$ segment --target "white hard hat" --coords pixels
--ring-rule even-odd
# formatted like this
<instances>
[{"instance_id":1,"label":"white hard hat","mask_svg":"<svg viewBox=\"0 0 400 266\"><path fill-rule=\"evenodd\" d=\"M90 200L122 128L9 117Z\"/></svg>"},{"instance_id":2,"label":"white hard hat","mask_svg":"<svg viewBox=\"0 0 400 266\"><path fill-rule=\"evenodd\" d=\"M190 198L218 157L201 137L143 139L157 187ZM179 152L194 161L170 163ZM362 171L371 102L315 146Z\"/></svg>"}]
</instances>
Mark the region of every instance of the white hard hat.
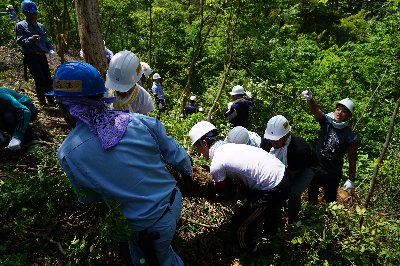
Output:
<instances>
[{"instance_id":1,"label":"white hard hat","mask_svg":"<svg viewBox=\"0 0 400 266\"><path fill-rule=\"evenodd\" d=\"M190 101L196 101L196 96L191 96L190 99Z\"/></svg>"},{"instance_id":2,"label":"white hard hat","mask_svg":"<svg viewBox=\"0 0 400 266\"><path fill-rule=\"evenodd\" d=\"M230 91L230 95L241 95L245 94L244 88L240 85L237 85L233 87L231 93Z\"/></svg>"},{"instance_id":3,"label":"white hard hat","mask_svg":"<svg viewBox=\"0 0 400 266\"><path fill-rule=\"evenodd\" d=\"M273 117L268 121L264 136L265 139L274 140L278 140L287 134L291 131L291 126L290 126L288 121L285 117L281 115L278 115Z\"/></svg>"},{"instance_id":4,"label":"white hard hat","mask_svg":"<svg viewBox=\"0 0 400 266\"><path fill-rule=\"evenodd\" d=\"M152 73L152 71L150 67L147 63L143 62L140 62L143 72L143 74L144 74L146 78Z\"/></svg>"},{"instance_id":5,"label":"white hard hat","mask_svg":"<svg viewBox=\"0 0 400 266\"><path fill-rule=\"evenodd\" d=\"M13 10L14 9L12 5L7 5L6 10L7 11Z\"/></svg>"},{"instance_id":6,"label":"white hard hat","mask_svg":"<svg viewBox=\"0 0 400 266\"><path fill-rule=\"evenodd\" d=\"M249 138L249 133L247 129L241 126L236 126L228 132L226 139L227 144L228 143L243 144L248 144L250 139Z\"/></svg>"},{"instance_id":7,"label":"white hard hat","mask_svg":"<svg viewBox=\"0 0 400 266\"><path fill-rule=\"evenodd\" d=\"M156 79L160 79L161 77L159 73L155 73L153 76L154 81Z\"/></svg>"},{"instance_id":8,"label":"white hard hat","mask_svg":"<svg viewBox=\"0 0 400 266\"><path fill-rule=\"evenodd\" d=\"M142 69L140 64L139 59L135 54L129 51L121 51L114 55L111 60L107 71L106 78L105 86L109 89L122 92L126 92L134 86L140 79L142 75Z\"/></svg>"},{"instance_id":9,"label":"white hard hat","mask_svg":"<svg viewBox=\"0 0 400 266\"><path fill-rule=\"evenodd\" d=\"M350 111L350 112L352 115L354 110L355 104L348 98L346 98L336 103L344 106Z\"/></svg>"},{"instance_id":10,"label":"white hard hat","mask_svg":"<svg viewBox=\"0 0 400 266\"><path fill-rule=\"evenodd\" d=\"M202 137L209 132L217 128L211 123L207 121L202 121L200 122L199 122L192 127L189 132L189 136L192 142L192 146L193 145Z\"/></svg>"}]
</instances>

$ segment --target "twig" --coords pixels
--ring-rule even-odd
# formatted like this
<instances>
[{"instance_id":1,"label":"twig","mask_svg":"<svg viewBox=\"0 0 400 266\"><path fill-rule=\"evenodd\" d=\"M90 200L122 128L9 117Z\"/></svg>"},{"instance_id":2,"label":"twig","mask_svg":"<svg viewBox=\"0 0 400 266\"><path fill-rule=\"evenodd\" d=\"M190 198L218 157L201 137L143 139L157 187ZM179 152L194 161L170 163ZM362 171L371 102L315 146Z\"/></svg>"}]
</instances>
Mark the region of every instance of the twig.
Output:
<instances>
[{"instance_id":1,"label":"twig","mask_svg":"<svg viewBox=\"0 0 400 266\"><path fill-rule=\"evenodd\" d=\"M295 98L282 92L271 87L269 87L270 90L281 96L283 96L293 100L295 100ZM247 72L249 72L252 76L256 78L262 82L266 82L263 79L258 76L254 74L250 68L243 64L240 64L241 66L247 70Z\"/></svg>"},{"instance_id":2,"label":"twig","mask_svg":"<svg viewBox=\"0 0 400 266\"><path fill-rule=\"evenodd\" d=\"M372 178L370 184L370 188L366 198L362 206L366 209L369 204L372 197L377 179L378 172L388 147L394 130L395 122L400 106L400 98L399 98L395 107L392 115L388 133L387 134L385 142L379 156L378 160L376 161L374 170ZM364 218L363 215L360 219L359 225L361 229L361 227L363 223Z\"/></svg>"},{"instance_id":3,"label":"twig","mask_svg":"<svg viewBox=\"0 0 400 266\"><path fill-rule=\"evenodd\" d=\"M52 239L48 238L49 242L50 242L57 245L58 248L61 253L62 253L65 257L67 253L66 252L62 247L61 243L59 242L57 242Z\"/></svg>"},{"instance_id":4,"label":"twig","mask_svg":"<svg viewBox=\"0 0 400 266\"><path fill-rule=\"evenodd\" d=\"M47 142L48 141L38 140L34 140L30 142L29 145L42 144L48 145L50 146L55 145L59 145L59 143Z\"/></svg>"},{"instance_id":5,"label":"twig","mask_svg":"<svg viewBox=\"0 0 400 266\"><path fill-rule=\"evenodd\" d=\"M359 123L363 117L367 112L366 111L368 110L366 110L370 103L370 102L377 91L380 87L382 83L382 81L386 74L387 70L387 68L386 68L382 77L374 91L369 98L367 104L366 104L364 109L357 121L353 127L353 129L354 131L357 127Z\"/></svg>"},{"instance_id":6,"label":"twig","mask_svg":"<svg viewBox=\"0 0 400 266\"><path fill-rule=\"evenodd\" d=\"M187 220L186 221L191 223L197 225L208 228L219 228L219 226L217 225L209 225L198 222L189 218L182 218L183 220Z\"/></svg>"}]
</instances>

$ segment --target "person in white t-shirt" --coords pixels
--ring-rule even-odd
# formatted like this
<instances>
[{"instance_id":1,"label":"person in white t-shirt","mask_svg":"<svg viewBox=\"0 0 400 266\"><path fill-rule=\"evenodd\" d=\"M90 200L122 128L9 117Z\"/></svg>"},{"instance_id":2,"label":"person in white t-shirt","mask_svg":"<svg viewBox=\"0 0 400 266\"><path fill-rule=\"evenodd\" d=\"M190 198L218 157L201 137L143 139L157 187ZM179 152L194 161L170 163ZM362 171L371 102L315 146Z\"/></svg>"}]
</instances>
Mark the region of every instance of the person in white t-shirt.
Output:
<instances>
[{"instance_id":1,"label":"person in white t-shirt","mask_svg":"<svg viewBox=\"0 0 400 266\"><path fill-rule=\"evenodd\" d=\"M290 185L288 175L285 169L285 165L272 155L263 150L253 146L242 144L226 143L218 137L218 132L215 126L209 122L205 121L201 121L192 127L189 133L192 144L207 160L211 158L210 172L218 192L217 197L220 201L225 202L231 199L232 194L230 190L229 179L238 179L243 183L244 191L243 195L246 200L243 206L238 209L233 216L231 223L233 232L240 249L247 252L254 252L257 248L256 234L263 230L270 235L274 235L277 232L280 215L280 211L284 202L287 198Z\"/></svg>"},{"instance_id":2,"label":"person in white t-shirt","mask_svg":"<svg viewBox=\"0 0 400 266\"><path fill-rule=\"evenodd\" d=\"M143 75L143 70L138 57L133 53L129 51L121 51L116 54L112 58L107 72L105 85L107 89L113 91L116 98L115 102L113 104L113 109L120 110L128 110L132 113L137 113L145 115L154 111L154 105L150 94L141 86L137 83Z\"/></svg>"},{"instance_id":3,"label":"person in white t-shirt","mask_svg":"<svg viewBox=\"0 0 400 266\"><path fill-rule=\"evenodd\" d=\"M225 142L230 143L241 144L252 145L250 146L260 147L261 141L261 137L255 132L249 131L245 128L241 126L236 126L228 132L226 139L225 137Z\"/></svg>"}]
</instances>

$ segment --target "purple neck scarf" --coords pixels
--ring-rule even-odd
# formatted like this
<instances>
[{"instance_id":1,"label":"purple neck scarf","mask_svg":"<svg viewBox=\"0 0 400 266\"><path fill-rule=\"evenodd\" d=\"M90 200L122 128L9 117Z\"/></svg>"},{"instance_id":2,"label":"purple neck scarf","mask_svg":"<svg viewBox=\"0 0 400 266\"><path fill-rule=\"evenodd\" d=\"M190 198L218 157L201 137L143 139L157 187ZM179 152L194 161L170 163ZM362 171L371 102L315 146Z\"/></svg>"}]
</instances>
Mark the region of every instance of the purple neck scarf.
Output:
<instances>
[{"instance_id":1,"label":"purple neck scarf","mask_svg":"<svg viewBox=\"0 0 400 266\"><path fill-rule=\"evenodd\" d=\"M58 102L65 106L73 117L88 125L92 133L97 135L101 143L103 149L107 149L117 145L122 138L127 128L130 117L128 111L110 110L108 109L107 105L113 102L116 98L103 98L98 101L82 97L58 97Z\"/></svg>"}]
</instances>

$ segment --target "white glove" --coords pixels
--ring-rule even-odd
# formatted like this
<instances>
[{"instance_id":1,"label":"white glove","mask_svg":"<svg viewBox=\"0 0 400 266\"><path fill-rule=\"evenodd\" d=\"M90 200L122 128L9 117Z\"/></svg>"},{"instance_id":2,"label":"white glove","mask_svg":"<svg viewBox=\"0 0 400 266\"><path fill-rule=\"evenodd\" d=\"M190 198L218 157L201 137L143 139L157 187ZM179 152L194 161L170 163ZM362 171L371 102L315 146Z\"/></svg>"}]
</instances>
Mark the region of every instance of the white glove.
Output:
<instances>
[{"instance_id":1,"label":"white glove","mask_svg":"<svg viewBox=\"0 0 400 266\"><path fill-rule=\"evenodd\" d=\"M163 107L162 103L159 103L158 105L158 109L162 109Z\"/></svg>"},{"instance_id":2,"label":"white glove","mask_svg":"<svg viewBox=\"0 0 400 266\"><path fill-rule=\"evenodd\" d=\"M246 95L248 98L252 98L252 94L249 90L248 92L247 90Z\"/></svg>"},{"instance_id":3,"label":"white glove","mask_svg":"<svg viewBox=\"0 0 400 266\"><path fill-rule=\"evenodd\" d=\"M199 112L203 112L204 110L204 108L203 107L199 107L199 110L198 108Z\"/></svg>"},{"instance_id":4,"label":"white glove","mask_svg":"<svg viewBox=\"0 0 400 266\"><path fill-rule=\"evenodd\" d=\"M354 188L354 182L348 179L345 183L343 187L344 187L345 191L346 190Z\"/></svg>"},{"instance_id":5,"label":"white glove","mask_svg":"<svg viewBox=\"0 0 400 266\"><path fill-rule=\"evenodd\" d=\"M54 63L54 59L55 51L54 50L50 50L49 54L50 62L52 65Z\"/></svg>"},{"instance_id":6,"label":"white glove","mask_svg":"<svg viewBox=\"0 0 400 266\"><path fill-rule=\"evenodd\" d=\"M308 101L312 99L312 94L310 90L305 90L301 93L304 98Z\"/></svg>"},{"instance_id":7,"label":"white glove","mask_svg":"<svg viewBox=\"0 0 400 266\"><path fill-rule=\"evenodd\" d=\"M231 107L233 103L234 102L229 102L227 106L228 108L229 111Z\"/></svg>"},{"instance_id":8,"label":"white glove","mask_svg":"<svg viewBox=\"0 0 400 266\"><path fill-rule=\"evenodd\" d=\"M80 58L83 59L84 59L84 54L82 49L81 48L79 55L80 53Z\"/></svg>"},{"instance_id":9,"label":"white glove","mask_svg":"<svg viewBox=\"0 0 400 266\"><path fill-rule=\"evenodd\" d=\"M16 150L21 148L20 143L21 145L21 141L13 137L9 143L7 147L8 149L12 150Z\"/></svg>"}]
</instances>

